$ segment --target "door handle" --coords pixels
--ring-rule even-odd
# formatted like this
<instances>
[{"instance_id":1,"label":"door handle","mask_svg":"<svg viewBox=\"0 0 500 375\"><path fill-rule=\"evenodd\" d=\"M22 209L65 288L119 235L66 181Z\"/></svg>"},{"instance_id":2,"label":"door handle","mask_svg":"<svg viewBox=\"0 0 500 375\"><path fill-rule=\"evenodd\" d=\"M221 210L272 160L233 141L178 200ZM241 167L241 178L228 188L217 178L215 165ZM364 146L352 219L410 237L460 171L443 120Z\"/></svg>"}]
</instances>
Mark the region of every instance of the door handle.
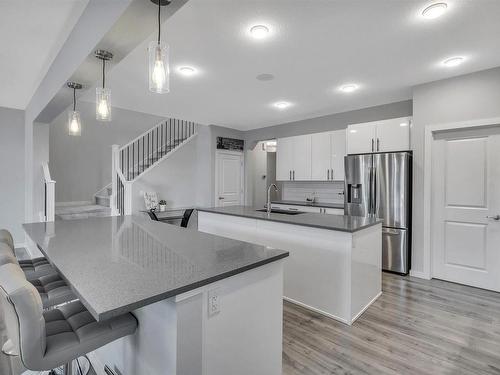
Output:
<instances>
[{"instance_id":1,"label":"door handle","mask_svg":"<svg viewBox=\"0 0 500 375\"><path fill-rule=\"evenodd\" d=\"M218 197L219 200L224 200L226 198L222 197Z\"/></svg>"},{"instance_id":2,"label":"door handle","mask_svg":"<svg viewBox=\"0 0 500 375\"><path fill-rule=\"evenodd\" d=\"M327 180L330 180L330 171L328 168L327 173Z\"/></svg>"},{"instance_id":3,"label":"door handle","mask_svg":"<svg viewBox=\"0 0 500 375\"><path fill-rule=\"evenodd\" d=\"M331 180L335 180L334 179L333 169L331 169L331 175L330 173L331 177Z\"/></svg>"},{"instance_id":4,"label":"door handle","mask_svg":"<svg viewBox=\"0 0 500 375\"><path fill-rule=\"evenodd\" d=\"M289 180L292 180L292 172L290 169L289 174Z\"/></svg>"},{"instance_id":5,"label":"door handle","mask_svg":"<svg viewBox=\"0 0 500 375\"><path fill-rule=\"evenodd\" d=\"M486 218L495 220L496 221L500 221L500 215L495 215L493 216L486 216Z\"/></svg>"},{"instance_id":6,"label":"door handle","mask_svg":"<svg viewBox=\"0 0 500 375\"><path fill-rule=\"evenodd\" d=\"M379 148L380 142L379 138L377 138L377 151L379 151Z\"/></svg>"},{"instance_id":7,"label":"door handle","mask_svg":"<svg viewBox=\"0 0 500 375\"><path fill-rule=\"evenodd\" d=\"M374 140L372 137L371 142L371 150L373 153L374 149Z\"/></svg>"},{"instance_id":8,"label":"door handle","mask_svg":"<svg viewBox=\"0 0 500 375\"><path fill-rule=\"evenodd\" d=\"M295 180L295 170L293 170L293 180Z\"/></svg>"}]
</instances>

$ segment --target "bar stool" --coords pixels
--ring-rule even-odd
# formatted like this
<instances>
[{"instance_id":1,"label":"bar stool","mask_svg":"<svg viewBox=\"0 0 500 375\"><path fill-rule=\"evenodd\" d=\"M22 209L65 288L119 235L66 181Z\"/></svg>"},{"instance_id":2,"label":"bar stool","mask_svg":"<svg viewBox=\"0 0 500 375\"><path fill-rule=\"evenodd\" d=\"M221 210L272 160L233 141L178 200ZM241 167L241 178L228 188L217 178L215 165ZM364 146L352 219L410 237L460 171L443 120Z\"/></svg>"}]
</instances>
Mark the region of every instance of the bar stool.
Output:
<instances>
[{"instance_id":1,"label":"bar stool","mask_svg":"<svg viewBox=\"0 0 500 375\"><path fill-rule=\"evenodd\" d=\"M36 288L40 295L44 309L48 309L58 305L72 301L77 300L76 296L71 289L61 277L54 271L54 273L36 278L31 278L27 280ZM13 264L19 267L18 261L17 260L10 251L5 249L5 244L0 244L0 266L7 264Z\"/></svg>"},{"instance_id":2,"label":"bar stool","mask_svg":"<svg viewBox=\"0 0 500 375\"><path fill-rule=\"evenodd\" d=\"M72 369L71 362L81 356L120 338L135 333L138 323L135 317L129 313L101 322L97 322L79 301L70 303L49 311L43 311L42 302L38 293L33 285L26 280L22 271L15 264L7 264L0 267L0 307L3 311L7 330L7 335L12 342L6 354L19 356L23 365L28 369L35 371L49 371L64 365L66 375L71 375Z\"/></svg>"},{"instance_id":3,"label":"bar stool","mask_svg":"<svg viewBox=\"0 0 500 375\"><path fill-rule=\"evenodd\" d=\"M14 248L14 243L13 238L11 234L8 230L4 229L0 229L0 243L7 243L13 250Z\"/></svg>"},{"instance_id":4,"label":"bar stool","mask_svg":"<svg viewBox=\"0 0 500 375\"><path fill-rule=\"evenodd\" d=\"M33 279L48 275L53 274L57 272L50 264L47 259L43 257L38 257L40 258L36 258L25 260L17 260L17 262L22 269L25 273L28 279ZM0 253L4 253L8 252L15 258L15 252L13 247L7 242L0 242Z\"/></svg>"}]
</instances>

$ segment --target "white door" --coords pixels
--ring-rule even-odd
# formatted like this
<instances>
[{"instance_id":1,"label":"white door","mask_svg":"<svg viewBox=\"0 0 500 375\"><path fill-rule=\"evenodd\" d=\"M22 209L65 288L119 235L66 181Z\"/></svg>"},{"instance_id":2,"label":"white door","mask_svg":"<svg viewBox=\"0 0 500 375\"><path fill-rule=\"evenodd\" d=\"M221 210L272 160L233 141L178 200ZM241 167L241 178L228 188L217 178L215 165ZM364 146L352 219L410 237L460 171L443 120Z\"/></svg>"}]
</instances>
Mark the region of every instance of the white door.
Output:
<instances>
[{"instance_id":1,"label":"white door","mask_svg":"<svg viewBox=\"0 0 500 375\"><path fill-rule=\"evenodd\" d=\"M276 154L276 179L279 181L288 181L292 179L293 159L293 137L286 138L277 139Z\"/></svg>"},{"instance_id":2,"label":"white door","mask_svg":"<svg viewBox=\"0 0 500 375\"><path fill-rule=\"evenodd\" d=\"M293 141L293 159L292 180L303 181L311 180L311 135L301 136L292 137Z\"/></svg>"},{"instance_id":3,"label":"white door","mask_svg":"<svg viewBox=\"0 0 500 375\"><path fill-rule=\"evenodd\" d=\"M500 221L498 215L500 215L500 137L498 129L494 132L481 130L474 132L466 131L435 135L432 152L432 187L433 191L432 200L433 213L432 218L432 262L433 276L437 278L496 291L500 291Z\"/></svg>"},{"instance_id":4,"label":"white door","mask_svg":"<svg viewBox=\"0 0 500 375\"><path fill-rule=\"evenodd\" d=\"M317 181L327 181L331 179L331 163L330 159L331 151L331 135L330 131L325 133L316 133L311 135L311 179Z\"/></svg>"},{"instance_id":5,"label":"white door","mask_svg":"<svg viewBox=\"0 0 500 375\"><path fill-rule=\"evenodd\" d=\"M377 123L375 147L375 151L381 152L404 151L410 149L410 131L409 133L410 125L410 119L406 117L402 118L398 118L387 120Z\"/></svg>"},{"instance_id":6,"label":"white door","mask_svg":"<svg viewBox=\"0 0 500 375\"><path fill-rule=\"evenodd\" d=\"M376 135L376 123L365 123L361 124L349 125L347 131L347 153L351 154L370 153L374 151L374 146Z\"/></svg>"},{"instance_id":7,"label":"white door","mask_svg":"<svg viewBox=\"0 0 500 375\"><path fill-rule=\"evenodd\" d=\"M237 205L242 205L244 201L243 182L243 153L227 151L217 151L216 156L216 191L215 204L219 207Z\"/></svg>"},{"instance_id":8,"label":"white door","mask_svg":"<svg viewBox=\"0 0 500 375\"><path fill-rule=\"evenodd\" d=\"M331 166L332 172L330 176L331 180L342 181L345 179L344 166L344 158L346 154L346 129L331 132Z\"/></svg>"}]
</instances>

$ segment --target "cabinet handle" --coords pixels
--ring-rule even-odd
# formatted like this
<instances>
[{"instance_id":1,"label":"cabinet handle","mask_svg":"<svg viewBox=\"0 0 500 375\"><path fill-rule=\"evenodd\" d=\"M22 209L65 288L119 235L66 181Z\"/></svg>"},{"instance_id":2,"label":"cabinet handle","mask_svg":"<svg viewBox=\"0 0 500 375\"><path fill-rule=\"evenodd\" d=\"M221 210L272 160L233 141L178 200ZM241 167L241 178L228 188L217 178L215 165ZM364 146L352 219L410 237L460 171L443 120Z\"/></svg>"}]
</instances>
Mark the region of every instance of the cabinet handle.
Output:
<instances>
[{"instance_id":1,"label":"cabinet handle","mask_svg":"<svg viewBox=\"0 0 500 375\"><path fill-rule=\"evenodd\" d=\"M295 180L295 170L293 170L293 180Z\"/></svg>"},{"instance_id":2,"label":"cabinet handle","mask_svg":"<svg viewBox=\"0 0 500 375\"><path fill-rule=\"evenodd\" d=\"M379 138L377 138L377 151L379 151L379 147L380 143Z\"/></svg>"},{"instance_id":3,"label":"cabinet handle","mask_svg":"<svg viewBox=\"0 0 500 375\"><path fill-rule=\"evenodd\" d=\"M330 180L330 171L328 168L327 173L327 180Z\"/></svg>"},{"instance_id":4,"label":"cabinet handle","mask_svg":"<svg viewBox=\"0 0 500 375\"><path fill-rule=\"evenodd\" d=\"M331 180L333 181L334 180L333 167L331 170Z\"/></svg>"},{"instance_id":5,"label":"cabinet handle","mask_svg":"<svg viewBox=\"0 0 500 375\"><path fill-rule=\"evenodd\" d=\"M292 172L290 169L289 174L289 180L292 180Z\"/></svg>"},{"instance_id":6,"label":"cabinet handle","mask_svg":"<svg viewBox=\"0 0 500 375\"><path fill-rule=\"evenodd\" d=\"M374 140L372 137L371 142L371 149L373 153L374 150Z\"/></svg>"}]
</instances>

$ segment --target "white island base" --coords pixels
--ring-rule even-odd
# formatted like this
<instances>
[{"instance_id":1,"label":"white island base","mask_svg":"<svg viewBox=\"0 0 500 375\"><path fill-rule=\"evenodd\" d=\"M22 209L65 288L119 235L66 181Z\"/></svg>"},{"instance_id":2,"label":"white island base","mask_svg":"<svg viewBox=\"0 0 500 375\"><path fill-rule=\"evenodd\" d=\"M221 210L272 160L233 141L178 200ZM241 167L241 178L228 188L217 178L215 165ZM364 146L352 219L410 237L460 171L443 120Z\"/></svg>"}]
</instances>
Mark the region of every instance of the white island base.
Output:
<instances>
[{"instance_id":1,"label":"white island base","mask_svg":"<svg viewBox=\"0 0 500 375\"><path fill-rule=\"evenodd\" d=\"M380 223L352 232L348 232L258 219L206 212L198 212L198 229L204 232L289 251L290 255L286 260L284 268L284 299L350 325L381 295L382 228Z\"/></svg>"},{"instance_id":2,"label":"white island base","mask_svg":"<svg viewBox=\"0 0 500 375\"><path fill-rule=\"evenodd\" d=\"M122 375L252 375L259 374L282 375L282 326L283 260L279 260L176 296L172 298L154 303L134 311L139 323L137 331L134 335L117 340L88 355L98 375L105 374L103 370L105 364L116 373ZM218 297L220 313L210 314L209 298L215 292Z\"/></svg>"}]
</instances>

